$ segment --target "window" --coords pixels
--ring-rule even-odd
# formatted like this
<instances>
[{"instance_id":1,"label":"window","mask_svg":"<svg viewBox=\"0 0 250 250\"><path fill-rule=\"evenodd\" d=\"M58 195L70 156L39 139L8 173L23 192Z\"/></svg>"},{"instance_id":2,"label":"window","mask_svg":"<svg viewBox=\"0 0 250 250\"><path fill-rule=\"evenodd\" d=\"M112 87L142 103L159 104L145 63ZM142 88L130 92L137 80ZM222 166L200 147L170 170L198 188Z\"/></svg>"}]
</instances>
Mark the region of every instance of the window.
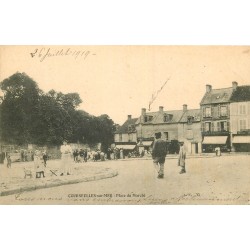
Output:
<instances>
[{"instance_id":1,"label":"window","mask_svg":"<svg viewBox=\"0 0 250 250\"><path fill-rule=\"evenodd\" d=\"M246 130L246 120L241 120L239 121L240 123L240 130Z\"/></svg>"},{"instance_id":2,"label":"window","mask_svg":"<svg viewBox=\"0 0 250 250\"><path fill-rule=\"evenodd\" d=\"M206 122L205 125L205 132L210 132L211 130L211 123L210 122Z\"/></svg>"},{"instance_id":3,"label":"window","mask_svg":"<svg viewBox=\"0 0 250 250\"><path fill-rule=\"evenodd\" d=\"M187 119L187 124L192 124L194 120L194 117L192 116L188 116Z\"/></svg>"},{"instance_id":4,"label":"window","mask_svg":"<svg viewBox=\"0 0 250 250\"><path fill-rule=\"evenodd\" d=\"M135 125L129 125L128 128L128 132L134 132L135 128Z\"/></svg>"},{"instance_id":5,"label":"window","mask_svg":"<svg viewBox=\"0 0 250 250\"><path fill-rule=\"evenodd\" d=\"M165 139L168 140L168 132L164 132Z\"/></svg>"},{"instance_id":6,"label":"window","mask_svg":"<svg viewBox=\"0 0 250 250\"><path fill-rule=\"evenodd\" d=\"M205 110L205 117L211 117L211 107L206 107Z\"/></svg>"},{"instance_id":7,"label":"window","mask_svg":"<svg viewBox=\"0 0 250 250\"><path fill-rule=\"evenodd\" d=\"M153 116L145 116L144 118L144 122L149 122L153 120Z\"/></svg>"},{"instance_id":8,"label":"window","mask_svg":"<svg viewBox=\"0 0 250 250\"><path fill-rule=\"evenodd\" d=\"M168 122L172 119L173 115L171 114L167 114L165 115L164 116L164 122Z\"/></svg>"},{"instance_id":9,"label":"window","mask_svg":"<svg viewBox=\"0 0 250 250\"><path fill-rule=\"evenodd\" d=\"M119 134L119 141L122 142L122 134Z\"/></svg>"},{"instance_id":10,"label":"window","mask_svg":"<svg viewBox=\"0 0 250 250\"><path fill-rule=\"evenodd\" d=\"M227 116L227 106L221 106L220 109L220 115L223 116Z\"/></svg>"},{"instance_id":11,"label":"window","mask_svg":"<svg viewBox=\"0 0 250 250\"><path fill-rule=\"evenodd\" d=\"M239 108L240 114L245 115L246 113L246 105L242 104L241 104Z\"/></svg>"},{"instance_id":12,"label":"window","mask_svg":"<svg viewBox=\"0 0 250 250\"><path fill-rule=\"evenodd\" d=\"M193 132L190 128L189 130L188 128L186 136L188 140L189 139L193 139Z\"/></svg>"},{"instance_id":13,"label":"window","mask_svg":"<svg viewBox=\"0 0 250 250\"><path fill-rule=\"evenodd\" d=\"M220 122L220 127L221 131L227 131L227 122L223 121L224 122Z\"/></svg>"}]
</instances>

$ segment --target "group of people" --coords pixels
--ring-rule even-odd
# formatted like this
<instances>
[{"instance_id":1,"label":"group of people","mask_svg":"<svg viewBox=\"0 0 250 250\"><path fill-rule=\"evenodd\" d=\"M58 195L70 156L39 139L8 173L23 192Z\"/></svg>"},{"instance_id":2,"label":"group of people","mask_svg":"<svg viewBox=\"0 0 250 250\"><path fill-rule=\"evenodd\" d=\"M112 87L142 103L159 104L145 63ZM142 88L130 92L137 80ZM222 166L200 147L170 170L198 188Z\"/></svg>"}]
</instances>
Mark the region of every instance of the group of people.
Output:
<instances>
[{"instance_id":1,"label":"group of people","mask_svg":"<svg viewBox=\"0 0 250 250\"><path fill-rule=\"evenodd\" d=\"M166 142L162 139L161 138L161 132L157 132L159 133L155 133L155 140L152 151L152 157L154 166L158 173L158 178L160 179L164 178L164 168L165 160L167 153L167 149ZM182 174L186 173L185 162L186 156L186 152L184 146L184 142L180 142L180 147L178 161L178 166L182 167L181 168L181 171L178 173Z\"/></svg>"}]
</instances>

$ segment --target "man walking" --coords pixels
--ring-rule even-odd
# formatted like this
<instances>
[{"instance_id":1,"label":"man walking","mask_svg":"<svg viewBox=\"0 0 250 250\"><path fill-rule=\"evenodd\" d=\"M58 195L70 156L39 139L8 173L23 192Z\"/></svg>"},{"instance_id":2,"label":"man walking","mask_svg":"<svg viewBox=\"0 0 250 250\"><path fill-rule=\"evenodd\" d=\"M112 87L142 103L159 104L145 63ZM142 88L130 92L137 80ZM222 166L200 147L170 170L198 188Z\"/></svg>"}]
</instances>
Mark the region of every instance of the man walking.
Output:
<instances>
[{"instance_id":1,"label":"man walking","mask_svg":"<svg viewBox=\"0 0 250 250\"><path fill-rule=\"evenodd\" d=\"M158 178L164 178L164 168L165 158L167 154L167 150L166 143L162 138L161 140L161 132L155 133L155 135L156 139L153 146L152 154L153 162L155 167L158 172Z\"/></svg>"}]
</instances>

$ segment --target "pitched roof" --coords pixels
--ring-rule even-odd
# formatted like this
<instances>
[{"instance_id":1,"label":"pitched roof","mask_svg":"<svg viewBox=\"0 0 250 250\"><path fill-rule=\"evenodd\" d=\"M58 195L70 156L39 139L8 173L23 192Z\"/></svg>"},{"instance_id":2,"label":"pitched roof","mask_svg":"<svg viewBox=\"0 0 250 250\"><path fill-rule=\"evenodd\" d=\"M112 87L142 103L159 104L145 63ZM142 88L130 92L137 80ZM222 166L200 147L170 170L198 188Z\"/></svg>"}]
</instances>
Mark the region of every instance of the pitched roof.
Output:
<instances>
[{"instance_id":1,"label":"pitched roof","mask_svg":"<svg viewBox=\"0 0 250 250\"><path fill-rule=\"evenodd\" d=\"M114 133L125 134L129 132L136 132L135 127L134 130L129 131L129 125L135 125L137 120L139 119L137 118L132 118L134 119L130 119L126 120L124 124L118 128L118 130Z\"/></svg>"},{"instance_id":2,"label":"pitched roof","mask_svg":"<svg viewBox=\"0 0 250 250\"><path fill-rule=\"evenodd\" d=\"M158 124L163 123L167 124L178 123L180 120L183 114L183 110L171 110L173 111L153 112L148 112L147 111L146 116L152 116L153 118L152 120L144 123L145 124ZM164 116L167 116L165 115L169 115L169 120L165 122L164 121ZM141 116L140 116L137 121L136 124L139 124L140 122Z\"/></svg>"},{"instance_id":3,"label":"pitched roof","mask_svg":"<svg viewBox=\"0 0 250 250\"><path fill-rule=\"evenodd\" d=\"M199 122L201 120L200 113L200 109L189 109L191 110L187 110L183 115L179 122L184 123L188 122L187 121L187 119L189 116L194 117L193 123L194 122Z\"/></svg>"},{"instance_id":4,"label":"pitched roof","mask_svg":"<svg viewBox=\"0 0 250 250\"><path fill-rule=\"evenodd\" d=\"M250 101L250 85L247 85L243 86L238 86L235 91L234 90L230 99L230 102L235 102Z\"/></svg>"},{"instance_id":5,"label":"pitched roof","mask_svg":"<svg viewBox=\"0 0 250 250\"><path fill-rule=\"evenodd\" d=\"M226 103L230 101L231 96L233 92L233 88L231 86L230 88L216 89L212 89L210 92L206 93L205 94L202 99L200 104L202 105L207 104L224 103Z\"/></svg>"}]
</instances>

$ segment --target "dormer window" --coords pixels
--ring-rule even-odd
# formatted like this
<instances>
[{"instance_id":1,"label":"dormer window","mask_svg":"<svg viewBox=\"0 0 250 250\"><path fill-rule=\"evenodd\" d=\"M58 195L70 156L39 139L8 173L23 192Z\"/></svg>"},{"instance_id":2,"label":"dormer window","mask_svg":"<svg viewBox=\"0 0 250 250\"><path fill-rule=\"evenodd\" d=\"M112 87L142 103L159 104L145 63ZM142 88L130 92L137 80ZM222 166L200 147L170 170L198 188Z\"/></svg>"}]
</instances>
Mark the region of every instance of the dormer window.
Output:
<instances>
[{"instance_id":1,"label":"dormer window","mask_svg":"<svg viewBox=\"0 0 250 250\"><path fill-rule=\"evenodd\" d=\"M144 122L149 122L153 120L153 116L145 116L144 118Z\"/></svg>"},{"instance_id":2,"label":"dormer window","mask_svg":"<svg viewBox=\"0 0 250 250\"><path fill-rule=\"evenodd\" d=\"M133 125L129 125L128 128L128 132L133 132L135 129L135 125L131 124Z\"/></svg>"},{"instance_id":3,"label":"dormer window","mask_svg":"<svg viewBox=\"0 0 250 250\"><path fill-rule=\"evenodd\" d=\"M164 122L167 122L171 121L171 120L173 116L174 115L169 114L165 114L163 120L164 118Z\"/></svg>"},{"instance_id":4,"label":"dormer window","mask_svg":"<svg viewBox=\"0 0 250 250\"><path fill-rule=\"evenodd\" d=\"M192 116L188 116L187 119L187 124L192 124L194 120L194 117Z\"/></svg>"}]
</instances>

